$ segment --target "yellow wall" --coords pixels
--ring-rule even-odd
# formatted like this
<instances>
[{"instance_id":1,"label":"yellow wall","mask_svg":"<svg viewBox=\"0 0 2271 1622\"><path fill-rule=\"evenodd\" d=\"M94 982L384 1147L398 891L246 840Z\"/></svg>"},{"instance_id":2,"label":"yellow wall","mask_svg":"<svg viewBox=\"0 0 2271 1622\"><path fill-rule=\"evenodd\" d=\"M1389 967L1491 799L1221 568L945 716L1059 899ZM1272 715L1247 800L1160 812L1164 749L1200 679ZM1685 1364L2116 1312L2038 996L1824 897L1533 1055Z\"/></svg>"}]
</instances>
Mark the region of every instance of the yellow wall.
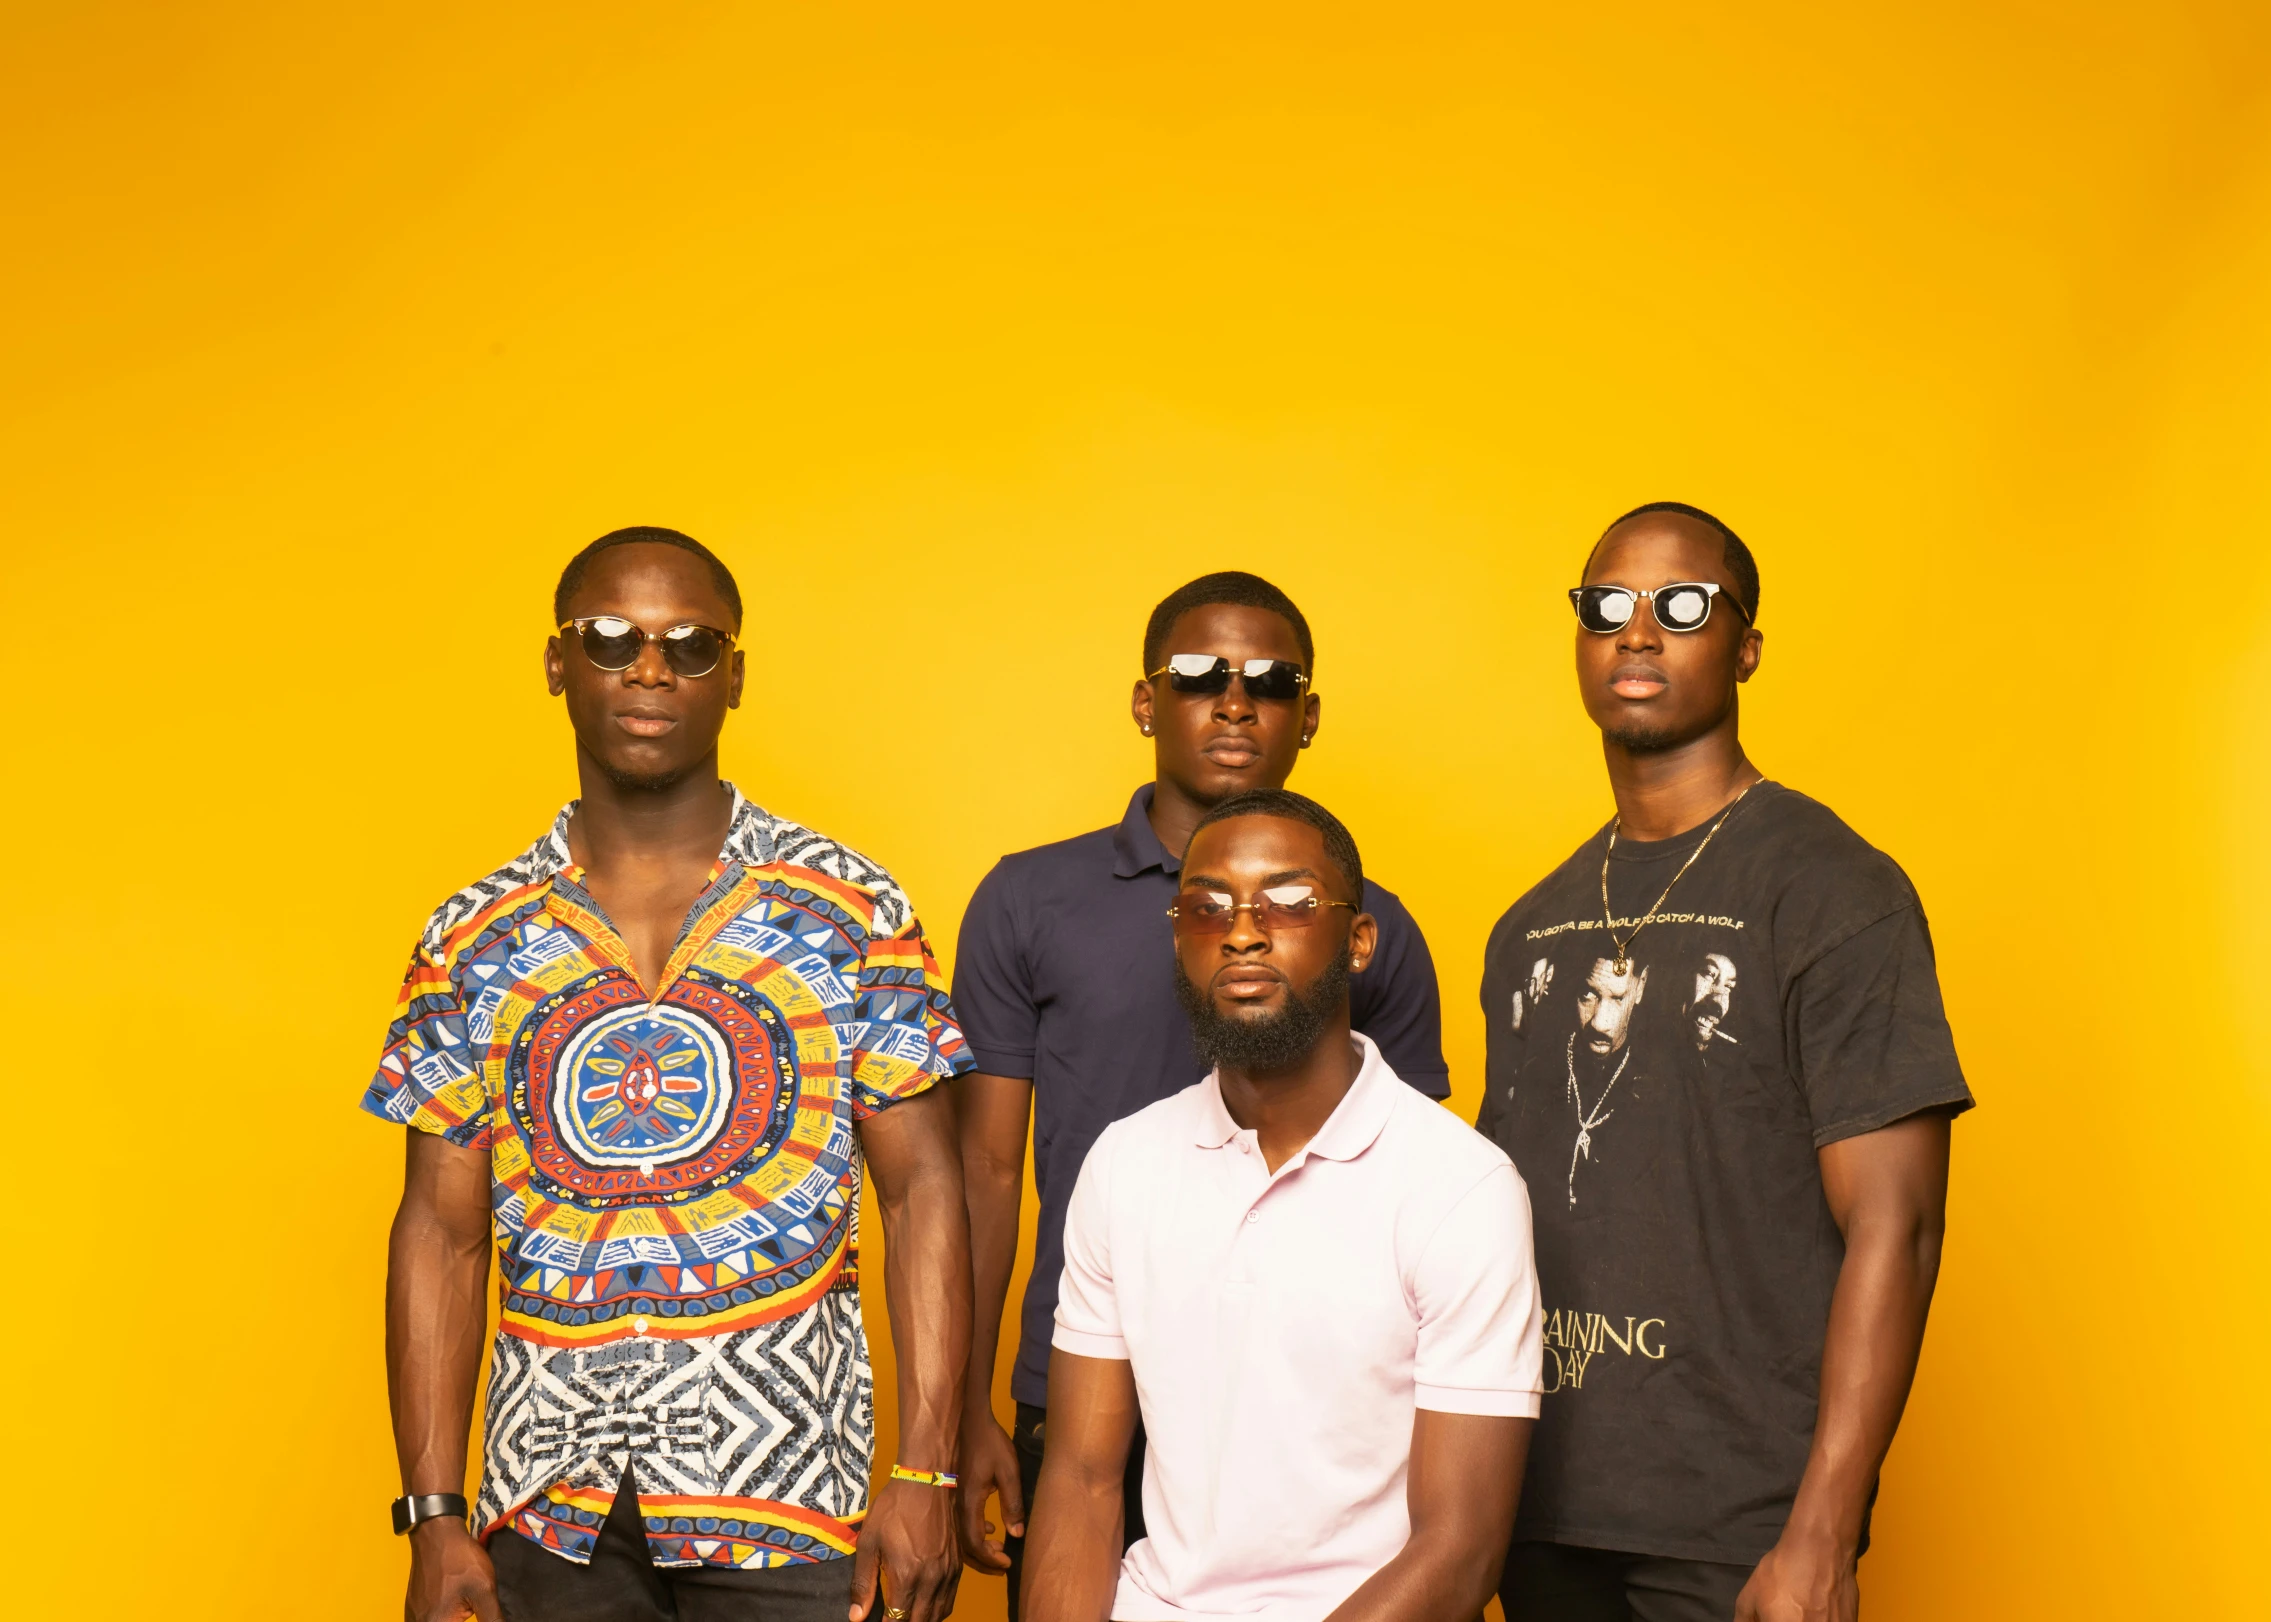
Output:
<instances>
[{"instance_id":1,"label":"yellow wall","mask_svg":"<svg viewBox=\"0 0 2271 1622\"><path fill-rule=\"evenodd\" d=\"M1768 656L1746 716L1754 756L1899 856L1928 900L1960 1046L1983 1107L1961 1125L1948 1269L1863 1580L1878 1618L2252 1614L2267 1488L2265 1157L2271 1139L2261 974L2271 917L2271 488L2271 23L2259 3L1600 6L882 7L13 5L0 46L0 152L8 170L0 453L11 662L4 893L12 1207L5 1362L28 1615L383 1618L400 1614L378 1300L398 1136L354 1112L414 929L441 895L525 845L572 789L570 742L537 667L552 573L581 540L625 522L684 526L730 558L752 603L754 701L727 736L728 770L759 798L886 859L949 949L964 898L995 855L1111 819L1146 763L1123 713L1145 609L1202 568L1251 566L1287 585L1319 627L1325 729L1295 783L1341 810L1436 944L1461 1108L1479 1088L1479 948L1494 915L1607 813L1596 749L1571 690L1564 586L1607 515L1667 495L1718 508L1762 555ZM973 1580L963 1615L993 1617L999 1588Z\"/></svg>"}]
</instances>

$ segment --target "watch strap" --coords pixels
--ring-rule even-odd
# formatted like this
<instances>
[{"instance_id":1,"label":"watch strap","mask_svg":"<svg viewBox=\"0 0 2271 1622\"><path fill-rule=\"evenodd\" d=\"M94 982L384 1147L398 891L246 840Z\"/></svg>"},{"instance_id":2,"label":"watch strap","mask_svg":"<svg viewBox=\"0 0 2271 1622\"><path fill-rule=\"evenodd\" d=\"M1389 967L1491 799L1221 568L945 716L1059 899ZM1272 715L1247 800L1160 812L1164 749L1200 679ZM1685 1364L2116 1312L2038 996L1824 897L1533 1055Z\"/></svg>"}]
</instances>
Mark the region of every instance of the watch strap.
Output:
<instances>
[{"instance_id":1,"label":"watch strap","mask_svg":"<svg viewBox=\"0 0 2271 1622\"><path fill-rule=\"evenodd\" d=\"M400 1536L425 1521L446 1517L464 1521L468 1512L468 1503L464 1495L453 1493L436 1493L420 1495L407 1495L392 1502L390 1507L394 1533Z\"/></svg>"}]
</instances>

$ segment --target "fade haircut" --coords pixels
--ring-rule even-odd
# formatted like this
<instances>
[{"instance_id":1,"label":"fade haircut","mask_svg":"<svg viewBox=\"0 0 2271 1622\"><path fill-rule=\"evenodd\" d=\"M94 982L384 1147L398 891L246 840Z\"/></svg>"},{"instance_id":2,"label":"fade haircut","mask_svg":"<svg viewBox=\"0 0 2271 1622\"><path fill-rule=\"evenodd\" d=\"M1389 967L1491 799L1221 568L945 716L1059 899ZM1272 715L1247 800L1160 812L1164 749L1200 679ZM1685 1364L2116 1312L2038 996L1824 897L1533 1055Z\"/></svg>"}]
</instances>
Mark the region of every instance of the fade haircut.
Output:
<instances>
[{"instance_id":1,"label":"fade haircut","mask_svg":"<svg viewBox=\"0 0 2271 1622\"><path fill-rule=\"evenodd\" d=\"M1358 847L1344 824L1318 802L1290 790L1262 788L1245 791L1228 798L1209 810L1194 827L1193 839L1207 826L1241 817L1270 816L1304 823L1320 831L1327 855L1348 884L1351 898L1362 904L1363 875Z\"/></svg>"},{"instance_id":2,"label":"fade haircut","mask_svg":"<svg viewBox=\"0 0 2271 1622\"><path fill-rule=\"evenodd\" d=\"M1633 518L1659 512L1675 513L1699 521L1719 535L1723 546L1723 562L1734 579L1739 597L1739 604L1752 624L1756 624L1760 595L1759 571L1750 549L1732 529L1712 514L1696 506L1676 501L1657 501L1644 504L1618 517L1602 533L1602 537Z\"/></svg>"},{"instance_id":3,"label":"fade haircut","mask_svg":"<svg viewBox=\"0 0 2271 1622\"><path fill-rule=\"evenodd\" d=\"M743 607L737 584L726 564L704 544L675 529L652 526L635 526L611 531L585 546L566 564L554 593L554 625L566 623L569 603L583 582L593 561L603 552L619 546L634 544L664 544L690 553L707 564L713 583L732 611L734 632L740 629Z\"/></svg>"},{"instance_id":4,"label":"fade haircut","mask_svg":"<svg viewBox=\"0 0 2271 1622\"><path fill-rule=\"evenodd\" d=\"M1241 571L1221 571L1201 576L1170 593L1151 613L1144 636L1142 669L1146 676L1162 667L1167 650L1165 644L1177 621L1189 611L1203 606L1226 605L1260 609L1280 616L1292 626L1305 670L1313 675L1315 660L1311 631L1303 614L1283 591L1259 576Z\"/></svg>"}]
</instances>

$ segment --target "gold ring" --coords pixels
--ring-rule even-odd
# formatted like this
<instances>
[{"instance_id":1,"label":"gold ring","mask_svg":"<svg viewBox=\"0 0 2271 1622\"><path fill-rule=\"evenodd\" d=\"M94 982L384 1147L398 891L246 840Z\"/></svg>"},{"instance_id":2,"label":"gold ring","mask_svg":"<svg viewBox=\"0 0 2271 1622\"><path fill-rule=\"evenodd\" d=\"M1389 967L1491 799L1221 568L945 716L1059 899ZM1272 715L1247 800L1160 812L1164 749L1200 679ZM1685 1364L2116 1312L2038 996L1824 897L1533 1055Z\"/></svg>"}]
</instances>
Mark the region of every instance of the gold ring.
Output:
<instances>
[{"instance_id":1,"label":"gold ring","mask_svg":"<svg viewBox=\"0 0 2271 1622\"><path fill-rule=\"evenodd\" d=\"M885 1608L884 1616L888 1622L904 1622L912 1614L908 1609L894 1606Z\"/></svg>"}]
</instances>

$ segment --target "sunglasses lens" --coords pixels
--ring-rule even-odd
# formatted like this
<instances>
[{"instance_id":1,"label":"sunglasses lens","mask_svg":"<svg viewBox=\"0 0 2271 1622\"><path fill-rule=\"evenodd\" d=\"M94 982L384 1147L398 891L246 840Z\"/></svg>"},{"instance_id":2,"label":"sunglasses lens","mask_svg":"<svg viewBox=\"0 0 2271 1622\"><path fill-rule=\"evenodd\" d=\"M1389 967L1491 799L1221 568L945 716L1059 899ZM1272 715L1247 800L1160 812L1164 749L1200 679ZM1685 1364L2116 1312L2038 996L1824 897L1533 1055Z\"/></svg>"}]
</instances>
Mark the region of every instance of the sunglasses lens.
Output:
<instances>
[{"instance_id":1,"label":"sunglasses lens","mask_svg":"<svg viewBox=\"0 0 2271 1622\"><path fill-rule=\"evenodd\" d=\"M674 628L663 637L662 644L665 659L676 674L688 678L700 677L715 669L724 655L725 641L718 633L705 627L688 625Z\"/></svg>"},{"instance_id":2,"label":"sunglasses lens","mask_svg":"<svg viewBox=\"0 0 2271 1622\"><path fill-rule=\"evenodd\" d=\"M1623 588L1604 586L1590 586L1579 589L1575 596L1576 610L1581 623L1588 631L1606 633L1621 629L1630 621L1638 600L1632 592Z\"/></svg>"},{"instance_id":3,"label":"sunglasses lens","mask_svg":"<svg viewBox=\"0 0 2271 1622\"><path fill-rule=\"evenodd\" d=\"M1214 892L1186 891L1179 894L1174 909L1174 925L1179 932L1196 935L1224 934L1228 932L1236 915L1235 904L1230 896Z\"/></svg>"},{"instance_id":4,"label":"sunglasses lens","mask_svg":"<svg viewBox=\"0 0 2271 1622\"><path fill-rule=\"evenodd\" d=\"M1265 930L1303 929L1314 923L1321 909L1312 889L1308 885L1276 886L1264 890L1258 898L1257 921Z\"/></svg>"},{"instance_id":5,"label":"sunglasses lens","mask_svg":"<svg viewBox=\"0 0 2271 1622\"><path fill-rule=\"evenodd\" d=\"M1652 600L1659 622L1667 629L1678 631L1691 631L1700 627L1708 618L1711 605L1711 595L1698 585L1681 584L1661 589Z\"/></svg>"},{"instance_id":6,"label":"sunglasses lens","mask_svg":"<svg viewBox=\"0 0 2271 1622\"><path fill-rule=\"evenodd\" d=\"M1218 657L1200 654L1179 654L1169 657L1168 664L1171 688L1175 691L1188 693L1219 694L1227 690L1230 672L1227 661Z\"/></svg>"},{"instance_id":7,"label":"sunglasses lens","mask_svg":"<svg viewBox=\"0 0 2271 1622\"><path fill-rule=\"evenodd\" d=\"M636 661L644 645L644 634L629 622L618 617L602 616L588 622L580 633L585 656L596 668L611 672L626 669Z\"/></svg>"},{"instance_id":8,"label":"sunglasses lens","mask_svg":"<svg viewBox=\"0 0 2271 1622\"><path fill-rule=\"evenodd\" d=\"M1253 660L1246 662L1242 672L1243 683L1248 696L1257 700L1283 701L1299 697L1303 684L1301 668L1286 660Z\"/></svg>"}]
</instances>

